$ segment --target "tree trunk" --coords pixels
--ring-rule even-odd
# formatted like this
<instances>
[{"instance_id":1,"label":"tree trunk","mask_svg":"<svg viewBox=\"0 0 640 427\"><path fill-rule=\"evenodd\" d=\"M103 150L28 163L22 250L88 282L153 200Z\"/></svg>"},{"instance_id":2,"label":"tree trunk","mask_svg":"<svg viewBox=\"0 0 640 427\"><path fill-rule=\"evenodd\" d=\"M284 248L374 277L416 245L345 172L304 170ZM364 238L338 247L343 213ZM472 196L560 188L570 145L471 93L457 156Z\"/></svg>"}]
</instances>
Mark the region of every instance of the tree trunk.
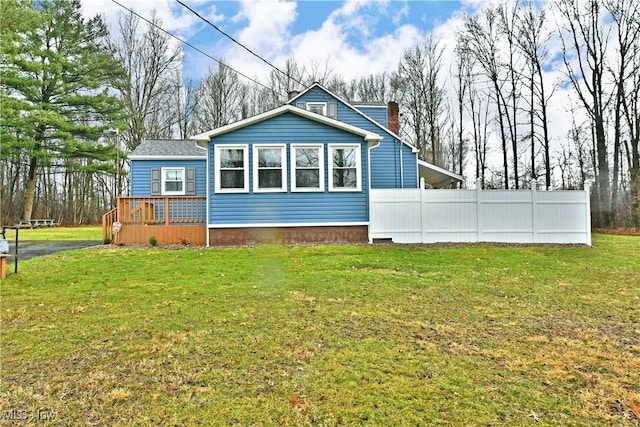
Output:
<instances>
[{"instance_id":1,"label":"tree trunk","mask_svg":"<svg viewBox=\"0 0 640 427\"><path fill-rule=\"evenodd\" d=\"M608 227L612 224L611 205L611 188L609 179L610 175L605 131L604 126L604 118L598 114L595 118L595 130L597 154L597 166L598 174L596 180L596 185L598 189L598 209L600 213L600 221L599 225L603 227Z\"/></svg>"},{"instance_id":2,"label":"tree trunk","mask_svg":"<svg viewBox=\"0 0 640 427\"><path fill-rule=\"evenodd\" d=\"M498 115L500 130L501 143L502 145L503 161L504 183L505 189L509 189L508 161L507 150L506 136L504 126L503 110L502 109L503 106L500 100L501 93L498 84L497 78L493 81L494 85L494 89L496 93L496 99L498 110Z\"/></svg>"},{"instance_id":3,"label":"tree trunk","mask_svg":"<svg viewBox=\"0 0 640 427\"><path fill-rule=\"evenodd\" d=\"M22 218L23 220L27 221L31 220L31 217L34 204L37 179L38 160L35 156L30 159L29 169L25 191L25 200L23 213Z\"/></svg>"}]
</instances>

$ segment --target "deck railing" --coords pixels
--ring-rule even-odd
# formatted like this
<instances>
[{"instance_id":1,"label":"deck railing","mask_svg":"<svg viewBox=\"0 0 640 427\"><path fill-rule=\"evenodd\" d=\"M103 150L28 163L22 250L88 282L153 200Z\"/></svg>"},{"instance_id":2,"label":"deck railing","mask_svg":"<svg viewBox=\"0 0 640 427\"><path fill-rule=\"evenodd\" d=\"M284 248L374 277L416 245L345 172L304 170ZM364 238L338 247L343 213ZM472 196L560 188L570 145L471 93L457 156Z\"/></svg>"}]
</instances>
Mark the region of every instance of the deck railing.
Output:
<instances>
[{"instance_id":1,"label":"deck railing","mask_svg":"<svg viewBox=\"0 0 640 427\"><path fill-rule=\"evenodd\" d=\"M206 221L206 198L202 196L180 196L140 197L129 196L118 198L116 208L106 213L103 217L103 240L114 242L116 237L113 228L113 223L117 221L122 227L117 237L118 243L144 243L148 241L148 235L156 236L158 240L167 243L178 241L204 242L204 232ZM180 227L182 226L200 226L198 227Z\"/></svg>"},{"instance_id":2,"label":"deck railing","mask_svg":"<svg viewBox=\"0 0 640 427\"><path fill-rule=\"evenodd\" d=\"M118 220L124 225L170 225L193 224L205 224L206 220L206 198L199 196L188 196L170 197L119 197L117 202Z\"/></svg>"},{"instance_id":3,"label":"deck railing","mask_svg":"<svg viewBox=\"0 0 640 427\"><path fill-rule=\"evenodd\" d=\"M114 208L103 215L102 219L103 235L103 242L107 243L108 242L113 242L114 236L114 230L112 224L117 221L117 208Z\"/></svg>"}]
</instances>

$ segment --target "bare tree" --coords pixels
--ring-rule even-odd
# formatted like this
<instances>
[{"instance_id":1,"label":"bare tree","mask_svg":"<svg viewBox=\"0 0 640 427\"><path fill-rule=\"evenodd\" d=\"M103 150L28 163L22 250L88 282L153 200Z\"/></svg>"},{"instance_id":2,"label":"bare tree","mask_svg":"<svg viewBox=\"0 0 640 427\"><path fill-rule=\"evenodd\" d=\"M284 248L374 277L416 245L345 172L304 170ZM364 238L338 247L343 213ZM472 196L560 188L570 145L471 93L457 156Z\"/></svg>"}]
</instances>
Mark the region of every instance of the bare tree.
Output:
<instances>
[{"instance_id":1,"label":"bare tree","mask_svg":"<svg viewBox=\"0 0 640 427\"><path fill-rule=\"evenodd\" d=\"M389 101L391 96L389 85L389 76L385 72L375 75L371 74L360 78L355 82L355 99L361 102L382 102Z\"/></svg>"},{"instance_id":2,"label":"bare tree","mask_svg":"<svg viewBox=\"0 0 640 427\"><path fill-rule=\"evenodd\" d=\"M419 151L419 157L428 160L437 165L443 166L443 130L445 125L446 101L444 90L441 85L440 76L442 69L442 61L443 49L431 37L427 42L419 43L412 48L406 49L396 71L391 78L391 87L397 91L405 124L402 128L402 132L413 144Z\"/></svg>"},{"instance_id":3,"label":"bare tree","mask_svg":"<svg viewBox=\"0 0 640 427\"><path fill-rule=\"evenodd\" d=\"M617 209L620 174L620 170L623 165L621 158L622 140L631 141L632 148L631 152L626 147L630 177L631 199L635 201L632 205L632 219L634 223L638 224L640 188L638 184L638 135L640 120L638 113L638 102L640 75L640 41L640 21L638 17L640 13L640 6L637 2L628 0L609 0L604 4L615 24L617 48L616 63L606 66L614 82L613 108L613 123L614 139L613 144L612 209Z\"/></svg>"},{"instance_id":4,"label":"bare tree","mask_svg":"<svg viewBox=\"0 0 640 427\"><path fill-rule=\"evenodd\" d=\"M451 131L455 136L451 143L456 145L456 149L452 150L456 157L452 159L453 169L463 176L464 168L464 161L465 155L468 150L464 124L466 117L466 110L465 105L472 89L473 79L473 71L474 63L469 51L460 45L459 39L455 49L455 69L452 74L454 78L455 107L456 113L455 117L451 122L452 129ZM480 175L477 173L476 181Z\"/></svg>"},{"instance_id":5,"label":"bare tree","mask_svg":"<svg viewBox=\"0 0 640 427\"><path fill-rule=\"evenodd\" d=\"M193 128L193 124L192 124L195 105L195 87L192 80L190 78L184 85L180 75L176 75L177 100L175 113L178 133L178 137L181 139L186 139L192 134Z\"/></svg>"},{"instance_id":6,"label":"bare tree","mask_svg":"<svg viewBox=\"0 0 640 427\"><path fill-rule=\"evenodd\" d=\"M509 188L507 133L505 118L508 113L504 96L502 92L504 82L503 69L499 54L500 29L498 11L491 7L487 7L481 16L471 15L466 15L464 19L463 30L459 35L460 41L474 56L479 66L489 80L491 95L497 108L497 116L499 127L503 161L503 182L505 190Z\"/></svg>"},{"instance_id":7,"label":"bare tree","mask_svg":"<svg viewBox=\"0 0 640 427\"><path fill-rule=\"evenodd\" d=\"M298 65L294 58L289 58L286 62L284 67L279 68L283 71L271 70L268 81L268 85L272 90L267 93L263 87L255 86L253 92L262 93L269 98L260 103L265 105L261 108L259 108L260 112L282 105L287 99L288 94L294 91L300 91L304 88L305 84L303 76L304 74L304 69Z\"/></svg>"},{"instance_id":8,"label":"bare tree","mask_svg":"<svg viewBox=\"0 0 640 427\"><path fill-rule=\"evenodd\" d=\"M331 65L329 57L327 57L323 60L312 59L303 68L303 81L308 85L315 83L319 83L324 86L328 87L335 74Z\"/></svg>"},{"instance_id":9,"label":"bare tree","mask_svg":"<svg viewBox=\"0 0 640 427\"><path fill-rule=\"evenodd\" d=\"M610 226L612 222L610 173L607 142L605 128L605 121L608 99L605 87L606 57L608 34L604 27L601 19L603 9L599 0L587 0L583 2L576 2L572 0L557 0L555 4L563 19L564 23L559 33L563 47L563 57L567 75L583 107L590 117L593 130L597 168L595 191L594 224L601 226Z\"/></svg>"},{"instance_id":10,"label":"bare tree","mask_svg":"<svg viewBox=\"0 0 640 427\"><path fill-rule=\"evenodd\" d=\"M497 12L500 19L500 32L505 37L507 44L507 60L504 65L508 70L505 82L508 82L509 88L509 95L508 99L510 108L505 108L505 116L508 126L513 158L513 164L514 184L516 190L520 187L519 165L518 134L517 130L518 118L518 102L520 99L520 88L522 84L519 70L521 66L517 52L517 40L519 36L517 28L517 22L519 18L520 8L520 2L517 0L514 2L506 2L499 6ZM504 106L507 107L507 101Z\"/></svg>"},{"instance_id":11,"label":"bare tree","mask_svg":"<svg viewBox=\"0 0 640 427\"><path fill-rule=\"evenodd\" d=\"M222 126L241 119L247 116L245 100L247 95L247 89L240 80L237 74L227 67L223 60L217 66L211 67L195 91L194 100L193 120L192 124L194 133L202 132Z\"/></svg>"},{"instance_id":12,"label":"bare tree","mask_svg":"<svg viewBox=\"0 0 640 427\"><path fill-rule=\"evenodd\" d=\"M179 71L182 59L182 50L180 46L173 44L169 36L160 29L161 21L153 11L151 19L152 24L145 29L140 28L139 18L131 13L124 13L120 16L118 37L112 43L118 61L126 71L126 78L117 85L127 109L127 130L121 135L127 149L133 150L147 137L171 137L173 123L169 123L176 94L175 76Z\"/></svg>"},{"instance_id":13,"label":"bare tree","mask_svg":"<svg viewBox=\"0 0 640 427\"><path fill-rule=\"evenodd\" d=\"M552 36L552 32L548 29L546 14L544 10L538 12L534 11L534 3L530 2L525 9L521 11L517 24L517 35L516 40L521 51L529 64L530 76L526 79L530 95L529 106L529 114L532 178L536 178L536 155L535 144L538 140L543 150L543 156L546 188L548 189L552 186L548 104L555 88L548 93L543 69L550 59L548 43Z\"/></svg>"},{"instance_id":14,"label":"bare tree","mask_svg":"<svg viewBox=\"0 0 640 427\"><path fill-rule=\"evenodd\" d=\"M575 121L575 116L572 119L572 125L567 138L573 147L576 158L576 165L578 169L579 181L579 188L583 189L586 181L594 178L593 169L593 162L591 161L592 153L589 140L590 136L584 125L578 125Z\"/></svg>"}]
</instances>

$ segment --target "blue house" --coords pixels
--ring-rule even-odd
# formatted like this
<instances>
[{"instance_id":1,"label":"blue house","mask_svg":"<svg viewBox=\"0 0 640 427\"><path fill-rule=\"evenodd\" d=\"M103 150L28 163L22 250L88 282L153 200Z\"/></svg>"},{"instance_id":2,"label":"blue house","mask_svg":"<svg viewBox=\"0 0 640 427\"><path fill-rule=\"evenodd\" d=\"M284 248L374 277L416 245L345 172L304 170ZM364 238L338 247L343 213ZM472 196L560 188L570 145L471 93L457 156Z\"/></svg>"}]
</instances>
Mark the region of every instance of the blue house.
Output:
<instances>
[{"instance_id":1,"label":"blue house","mask_svg":"<svg viewBox=\"0 0 640 427\"><path fill-rule=\"evenodd\" d=\"M175 196L206 196L206 174L207 152L205 148L199 146L192 140L145 140L130 154L130 196L158 196L162 195Z\"/></svg>"},{"instance_id":2,"label":"blue house","mask_svg":"<svg viewBox=\"0 0 640 427\"><path fill-rule=\"evenodd\" d=\"M380 188L417 188L421 177L433 187L448 186L462 177L417 159L416 149L398 136L398 104L352 104L340 98L317 83L301 93L296 94L283 106L237 122L193 136L191 140L167 141L145 141L131 155L131 196L162 196L175 198L204 195L206 208L203 220L206 230L205 244L210 245L245 244L260 241L298 242L369 242L370 190Z\"/></svg>"}]
</instances>

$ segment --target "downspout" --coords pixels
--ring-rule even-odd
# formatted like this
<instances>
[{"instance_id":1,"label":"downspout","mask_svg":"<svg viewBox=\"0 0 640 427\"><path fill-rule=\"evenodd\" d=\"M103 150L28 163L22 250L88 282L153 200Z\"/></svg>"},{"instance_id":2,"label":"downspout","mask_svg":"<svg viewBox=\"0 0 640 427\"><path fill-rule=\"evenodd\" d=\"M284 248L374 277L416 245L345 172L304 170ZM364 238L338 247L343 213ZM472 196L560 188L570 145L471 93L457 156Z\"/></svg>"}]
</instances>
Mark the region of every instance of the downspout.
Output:
<instances>
[{"instance_id":1,"label":"downspout","mask_svg":"<svg viewBox=\"0 0 640 427\"><path fill-rule=\"evenodd\" d=\"M367 139L365 138L368 144L367 155L367 187L368 203L367 207L368 211L367 213L368 223L367 227L369 244L373 244L373 240L371 234L371 214L372 208L371 189L371 150L379 146L381 142L380 138L375 145L371 145Z\"/></svg>"},{"instance_id":2,"label":"downspout","mask_svg":"<svg viewBox=\"0 0 640 427\"><path fill-rule=\"evenodd\" d=\"M209 180L210 176L209 165L210 167L209 160L210 157L209 152L210 148L210 144L206 143L204 147L207 151L206 162L205 160L206 174L206 183L205 187L206 191L205 198L206 222L205 226L206 228L206 237L205 247L210 247L210 231L209 227L210 221L210 203ZM204 146L198 140L198 146Z\"/></svg>"}]
</instances>

